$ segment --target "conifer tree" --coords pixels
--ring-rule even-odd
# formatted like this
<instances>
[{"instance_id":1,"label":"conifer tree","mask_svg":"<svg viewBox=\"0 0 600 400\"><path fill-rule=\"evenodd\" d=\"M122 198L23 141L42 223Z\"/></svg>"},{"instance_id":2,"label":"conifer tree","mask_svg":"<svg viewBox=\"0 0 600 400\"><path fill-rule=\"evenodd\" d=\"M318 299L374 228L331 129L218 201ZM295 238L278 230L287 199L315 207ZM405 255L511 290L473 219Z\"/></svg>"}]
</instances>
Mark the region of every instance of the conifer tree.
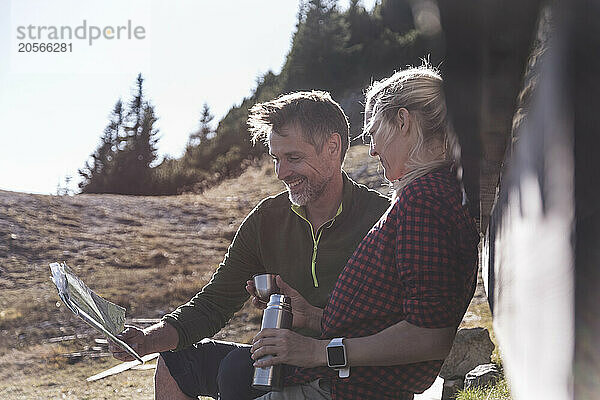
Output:
<instances>
[{"instance_id":1,"label":"conifer tree","mask_svg":"<svg viewBox=\"0 0 600 400\"><path fill-rule=\"evenodd\" d=\"M115 156L118 150L118 143L119 137L124 133L124 110L122 101L119 99L116 103L110 116L110 121L105 129L98 147L86 162L84 168L78 171L83 180L78 184L83 193L101 193L110 192L112 177L114 170L114 162Z\"/></svg>"},{"instance_id":2,"label":"conifer tree","mask_svg":"<svg viewBox=\"0 0 600 400\"><path fill-rule=\"evenodd\" d=\"M370 16L362 5L360 0L351 0L350 5L346 13L345 18L348 23L349 33L349 39L348 41L349 45L362 45L369 37L371 25Z\"/></svg>"},{"instance_id":3,"label":"conifer tree","mask_svg":"<svg viewBox=\"0 0 600 400\"><path fill-rule=\"evenodd\" d=\"M151 164L157 159L157 151L158 131L154 126L156 119L154 108L144 97L143 86L143 78L140 73L136 80L135 92L128 104L128 108L126 112L120 99L111 114L111 120L102 137L100 146L91 156L91 160L87 162L85 168L79 171L84 180L80 185L83 193L150 194L154 188L149 187L152 173Z\"/></svg>"},{"instance_id":4,"label":"conifer tree","mask_svg":"<svg viewBox=\"0 0 600 400\"><path fill-rule=\"evenodd\" d=\"M131 137L135 138L139 133L142 125L144 108L144 101L143 82L144 80L140 72L137 77L136 80L135 94L129 103L129 109L127 114L127 118L129 126L126 128L128 138Z\"/></svg>"},{"instance_id":5,"label":"conifer tree","mask_svg":"<svg viewBox=\"0 0 600 400\"><path fill-rule=\"evenodd\" d=\"M388 29L392 32L399 33L405 33L414 28L414 23L412 11L412 7L407 0L383 0L377 4L374 10L374 15L379 18L384 29Z\"/></svg>"},{"instance_id":6,"label":"conifer tree","mask_svg":"<svg viewBox=\"0 0 600 400\"><path fill-rule=\"evenodd\" d=\"M347 60L347 44L349 36L347 24L337 9L337 1L325 0L310 0L300 6L299 25L292 42L292 49L288 55L284 69L286 73L286 90L303 90L312 89L316 87L333 91L343 84L344 67Z\"/></svg>"},{"instance_id":7,"label":"conifer tree","mask_svg":"<svg viewBox=\"0 0 600 400\"><path fill-rule=\"evenodd\" d=\"M119 150L115 160L115 172L112 182L115 193L126 194L148 194L151 171L150 165L157 158L157 151L158 131L153 127L157 119L154 111L154 107L145 100L143 88L143 78L140 73L136 80L136 85L134 95L128 104L129 108L126 117L125 135L120 140Z\"/></svg>"},{"instance_id":8,"label":"conifer tree","mask_svg":"<svg viewBox=\"0 0 600 400\"><path fill-rule=\"evenodd\" d=\"M139 162L140 167L145 170L149 170L152 164L157 158L157 143L159 139L158 134L158 130L154 125L158 119L156 116L154 107L150 103L146 101L143 108L143 116L140 133L137 136L136 150L137 156L136 158Z\"/></svg>"},{"instance_id":9,"label":"conifer tree","mask_svg":"<svg viewBox=\"0 0 600 400\"><path fill-rule=\"evenodd\" d=\"M201 168L205 168L209 161L207 158L210 152L209 147L215 133L215 131L212 127L211 123L214 118L207 103L204 103L201 113L201 117L199 121L199 128L190 134L183 159L186 166L191 169Z\"/></svg>"},{"instance_id":10,"label":"conifer tree","mask_svg":"<svg viewBox=\"0 0 600 400\"><path fill-rule=\"evenodd\" d=\"M199 129L196 131L190 134L188 146L197 146L203 143L205 143L214 131L212 127L211 123L214 117L211 113L210 108L205 101L201 113L201 117L199 123Z\"/></svg>"}]
</instances>

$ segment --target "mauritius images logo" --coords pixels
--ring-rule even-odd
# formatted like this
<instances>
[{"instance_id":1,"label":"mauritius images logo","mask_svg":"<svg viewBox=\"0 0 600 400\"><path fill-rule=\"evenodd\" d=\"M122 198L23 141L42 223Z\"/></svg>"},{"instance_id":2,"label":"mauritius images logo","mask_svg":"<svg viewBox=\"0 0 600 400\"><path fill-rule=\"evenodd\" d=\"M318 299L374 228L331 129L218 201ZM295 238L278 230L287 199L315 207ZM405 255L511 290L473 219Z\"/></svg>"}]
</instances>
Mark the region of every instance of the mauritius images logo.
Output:
<instances>
[{"instance_id":1,"label":"mauritius images logo","mask_svg":"<svg viewBox=\"0 0 600 400\"><path fill-rule=\"evenodd\" d=\"M90 25L85 18L82 24L74 27L67 25L60 26L46 25L23 25L17 27L17 39L21 41L35 41L39 42L50 41L85 40L91 47L95 41L102 40L142 40L146 38L146 31L144 27L139 25L134 25L130 19L125 25L108 25L104 26Z\"/></svg>"}]
</instances>

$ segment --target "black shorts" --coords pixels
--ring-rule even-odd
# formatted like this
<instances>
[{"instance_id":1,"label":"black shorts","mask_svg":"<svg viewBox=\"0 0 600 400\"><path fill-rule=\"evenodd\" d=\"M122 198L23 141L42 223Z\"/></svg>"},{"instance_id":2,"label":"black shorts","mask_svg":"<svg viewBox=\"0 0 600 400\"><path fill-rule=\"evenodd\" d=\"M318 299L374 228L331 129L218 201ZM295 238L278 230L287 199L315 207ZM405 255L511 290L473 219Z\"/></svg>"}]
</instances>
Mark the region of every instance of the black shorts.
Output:
<instances>
[{"instance_id":1,"label":"black shorts","mask_svg":"<svg viewBox=\"0 0 600 400\"><path fill-rule=\"evenodd\" d=\"M190 397L207 396L224 400L231 399L253 399L265 393L252 388L251 384L254 371L253 362L250 356L250 345L240 344L206 339L180 351L174 352L169 351L160 353L172 376L183 393Z\"/></svg>"}]
</instances>

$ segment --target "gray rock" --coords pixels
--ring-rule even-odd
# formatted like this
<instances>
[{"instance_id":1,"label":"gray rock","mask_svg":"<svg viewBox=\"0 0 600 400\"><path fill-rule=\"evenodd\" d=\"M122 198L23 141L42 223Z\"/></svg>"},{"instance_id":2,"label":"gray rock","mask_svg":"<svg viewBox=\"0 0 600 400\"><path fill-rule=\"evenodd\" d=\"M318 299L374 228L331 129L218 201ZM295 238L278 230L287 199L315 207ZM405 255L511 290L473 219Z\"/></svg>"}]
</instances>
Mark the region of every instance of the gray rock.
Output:
<instances>
[{"instance_id":1,"label":"gray rock","mask_svg":"<svg viewBox=\"0 0 600 400\"><path fill-rule=\"evenodd\" d=\"M466 374L464 385L465 389L468 388L483 387L494 384L500 377L501 375L496 365L494 364L484 364L478 366Z\"/></svg>"},{"instance_id":2,"label":"gray rock","mask_svg":"<svg viewBox=\"0 0 600 400\"><path fill-rule=\"evenodd\" d=\"M494 349L494 345L491 340L488 331L484 328L471 328L469 329L461 329L457 332L454 343L449 355L446 359L439 374L443 379L452 379L458 377L463 377L471 370L479 365L491 363L491 354Z\"/></svg>"},{"instance_id":3,"label":"gray rock","mask_svg":"<svg viewBox=\"0 0 600 400\"><path fill-rule=\"evenodd\" d=\"M456 394L459 390L463 389L464 383L464 379L461 377L454 379L445 379L444 381L442 395L442 400L447 400L454 399Z\"/></svg>"}]
</instances>

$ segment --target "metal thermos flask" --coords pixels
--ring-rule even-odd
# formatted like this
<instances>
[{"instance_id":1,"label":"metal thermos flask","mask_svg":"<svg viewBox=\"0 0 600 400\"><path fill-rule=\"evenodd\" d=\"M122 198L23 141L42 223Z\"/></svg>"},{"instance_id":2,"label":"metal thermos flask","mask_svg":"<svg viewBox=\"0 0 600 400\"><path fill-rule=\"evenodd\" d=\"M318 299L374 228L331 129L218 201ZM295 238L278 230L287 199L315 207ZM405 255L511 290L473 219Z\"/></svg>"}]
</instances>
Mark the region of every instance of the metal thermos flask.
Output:
<instances>
[{"instance_id":1,"label":"metal thermos flask","mask_svg":"<svg viewBox=\"0 0 600 400\"><path fill-rule=\"evenodd\" d=\"M292 325L292 316L291 301L290 297L280 294L272 294L266 308L263 312L261 330L267 328L276 328L291 329ZM252 386L257 389L268 391L278 391L282 390L282 383L283 379L282 372L283 365L280 364L264 368L255 367L253 382ZM271 358L271 354L261 358L261 360Z\"/></svg>"}]
</instances>

